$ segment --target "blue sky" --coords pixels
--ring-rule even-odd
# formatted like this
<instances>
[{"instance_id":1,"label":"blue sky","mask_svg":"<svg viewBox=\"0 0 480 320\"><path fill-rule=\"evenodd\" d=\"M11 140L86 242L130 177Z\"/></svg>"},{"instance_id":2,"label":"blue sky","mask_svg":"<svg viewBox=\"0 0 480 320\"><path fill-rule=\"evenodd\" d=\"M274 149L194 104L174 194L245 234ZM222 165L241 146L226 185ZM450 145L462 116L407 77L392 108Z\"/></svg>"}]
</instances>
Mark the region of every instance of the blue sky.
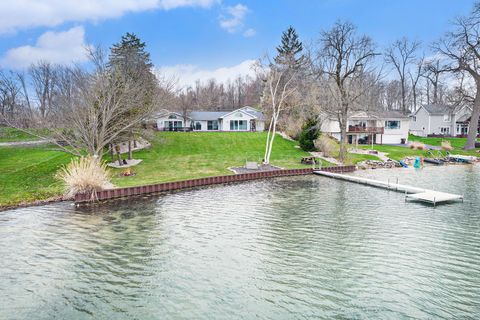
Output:
<instances>
[{"instance_id":1,"label":"blue sky","mask_svg":"<svg viewBox=\"0 0 480 320\"><path fill-rule=\"evenodd\" d=\"M473 5L473 0L301 0L241 1L213 0L62 0L18 0L13 2L1 1L0 6L0 63L3 68L23 68L36 59L44 59L62 63L82 59L81 48L85 45L99 43L108 46L117 41L126 32L134 32L146 42L154 64L167 72L179 72L191 77L224 76L233 72L244 72L248 64L243 62L258 58L265 52L272 51L279 42L282 31L290 25L294 26L305 43L316 40L320 30L330 27L336 19L349 20L356 24L361 32L371 36L378 45L380 50L393 41L403 36L422 41L428 51L427 45L442 35L449 28L449 21L458 15L467 14Z\"/></svg>"}]
</instances>

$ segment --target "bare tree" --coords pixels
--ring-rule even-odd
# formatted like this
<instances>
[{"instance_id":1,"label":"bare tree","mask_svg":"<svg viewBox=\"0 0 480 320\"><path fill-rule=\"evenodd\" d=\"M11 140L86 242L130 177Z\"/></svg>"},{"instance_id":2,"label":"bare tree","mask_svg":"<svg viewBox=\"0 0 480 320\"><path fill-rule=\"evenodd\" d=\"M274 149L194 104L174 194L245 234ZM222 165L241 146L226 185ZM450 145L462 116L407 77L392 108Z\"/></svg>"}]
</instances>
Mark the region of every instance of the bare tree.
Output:
<instances>
[{"instance_id":1,"label":"bare tree","mask_svg":"<svg viewBox=\"0 0 480 320\"><path fill-rule=\"evenodd\" d=\"M468 131L467 141L464 147L467 150L475 149L475 145L478 129L478 123L480 116L480 2L476 2L471 14L467 16L457 18L454 23L453 30L445 35L445 37L435 44L434 48L442 55L448 59L449 64L441 69L455 73L466 73L475 83L475 96L472 114Z\"/></svg>"},{"instance_id":2,"label":"bare tree","mask_svg":"<svg viewBox=\"0 0 480 320\"><path fill-rule=\"evenodd\" d=\"M417 109L418 102L419 88L418 89L420 79L423 75L424 56L420 57L415 63L413 70L409 70L408 73L410 79L412 96L413 102L413 106L412 104L413 110L411 111L415 112Z\"/></svg>"},{"instance_id":3,"label":"bare tree","mask_svg":"<svg viewBox=\"0 0 480 320\"><path fill-rule=\"evenodd\" d=\"M408 110L406 99L407 97L407 81L409 66L415 62L415 53L419 47L420 43L416 41L411 42L405 37L401 39L396 41L386 50L385 55L385 61L390 64L392 64L398 75L400 79L401 89L402 102L401 109L405 114Z\"/></svg>"},{"instance_id":4,"label":"bare tree","mask_svg":"<svg viewBox=\"0 0 480 320\"><path fill-rule=\"evenodd\" d=\"M266 58L267 63L262 64L259 60L257 67L257 76L261 78L265 82L263 101L264 110L265 108L271 116L267 135L263 164L269 164L277 128L278 119L287 106L285 102L296 92L295 82L297 74L297 70L288 65L281 65L273 63L270 59Z\"/></svg>"},{"instance_id":5,"label":"bare tree","mask_svg":"<svg viewBox=\"0 0 480 320\"><path fill-rule=\"evenodd\" d=\"M47 118L51 111L55 85L56 85L56 71L58 67L49 62L45 61L40 61L35 64L31 65L29 72L33 87L38 103L38 107L40 114L43 119Z\"/></svg>"},{"instance_id":6,"label":"bare tree","mask_svg":"<svg viewBox=\"0 0 480 320\"><path fill-rule=\"evenodd\" d=\"M320 49L318 53L318 60L320 64L317 72L321 74L325 74L327 78L322 82L327 84L333 97L331 105L324 110L336 117L340 125L341 136L340 145L340 159L343 161L346 155L347 131L347 126L348 116L355 103L358 99L364 93L361 87L365 77L369 72L369 64L377 54L374 50L374 45L371 39L365 35L361 36L357 35L355 26L349 22L343 22L337 21L332 29L321 32L320 39Z\"/></svg>"},{"instance_id":7,"label":"bare tree","mask_svg":"<svg viewBox=\"0 0 480 320\"><path fill-rule=\"evenodd\" d=\"M132 130L151 118L161 104L156 103L170 97L173 83L165 82L161 79L155 82L155 87L151 87L151 78L145 79L109 69L102 49L96 48L89 52L92 68L86 69L79 66L69 67L64 67L58 72L59 80L52 98L52 106L49 117L50 121L45 121L45 126L48 130L48 136L41 136L33 131L29 133L46 139L50 139L63 151L80 156L86 153L95 156L102 156L107 146L127 137L131 137ZM16 125L10 122L11 127Z\"/></svg>"},{"instance_id":8,"label":"bare tree","mask_svg":"<svg viewBox=\"0 0 480 320\"><path fill-rule=\"evenodd\" d=\"M442 84L440 77L442 73L446 72L446 71L441 64L440 60L437 56L437 58L431 59L425 62L424 67L423 76L427 80L428 84L427 103L437 104L442 102L441 89ZM433 91L432 93L430 90L430 85Z\"/></svg>"},{"instance_id":9,"label":"bare tree","mask_svg":"<svg viewBox=\"0 0 480 320\"><path fill-rule=\"evenodd\" d=\"M177 99L180 112L182 116L184 125L184 130L186 130L186 124L189 113L195 108L196 102L196 98L195 93L191 87L188 87L178 95L178 99ZM192 126L194 125L192 122Z\"/></svg>"}]
</instances>

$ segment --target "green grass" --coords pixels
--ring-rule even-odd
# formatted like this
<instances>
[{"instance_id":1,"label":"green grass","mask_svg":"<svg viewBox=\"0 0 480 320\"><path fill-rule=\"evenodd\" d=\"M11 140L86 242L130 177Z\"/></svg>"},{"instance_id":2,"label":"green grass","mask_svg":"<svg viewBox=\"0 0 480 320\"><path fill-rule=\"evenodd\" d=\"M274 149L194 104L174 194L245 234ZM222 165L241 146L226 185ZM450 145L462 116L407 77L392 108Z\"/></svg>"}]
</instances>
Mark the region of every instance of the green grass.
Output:
<instances>
[{"instance_id":1,"label":"green grass","mask_svg":"<svg viewBox=\"0 0 480 320\"><path fill-rule=\"evenodd\" d=\"M266 133L190 132L185 133L165 132L155 133L151 148L134 152L134 158L144 161L133 169L137 175L128 177L120 176L121 169L112 170L114 174L113 183L117 186L122 187L173 181L219 175L233 174L227 167L244 166L245 160L261 162L265 146ZM50 197L61 195L63 191L60 182L55 179L55 174L61 166L67 164L72 157L64 152L53 151L46 145L31 147L0 147L0 207L38 200L43 200ZM285 168L300 168L307 166L300 164L301 157L309 154L295 147L296 143L276 136L270 164ZM324 166L332 164L323 161Z\"/></svg>"},{"instance_id":2,"label":"green grass","mask_svg":"<svg viewBox=\"0 0 480 320\"><path fill-rule=\"evenodd\" d=\"M359 162L365 161L368 160L380 160L377 156L368 154L364 154L348 153L347 158L348 159L344 162L347 164L356 164Z\"/></svg>"},{"instance_id":3,"label":"green grass","mask_svg":"<svg viewBox=\"0 0 480 320\"><path fill-rule=\"evenodd\" d=\"M57 151L51 151L45 146L39 147L0 147L0 206L5 206L45 199L62 194L62 186L54 177L56 171L63 165L69 162L70 156L65 153Z\"/></svg>"},{"instance_id":4,"label":"green grass","mask_svg":"<svg viewBox=\"0 0 480 320\"><path fill-rule=\"evenodd\" d=\"M466 155L471 155L476 156L480 155L474 150L462 150L465 144L467 139L465 138L446 138L426 137L422 137L411 135L409 135L409 141L418 141L428 145L435 146L441 146L442 141L449 141L451 145L454 149L451 153Z\"/></svg>"},{"instance_id":5,"label":"green grass","mask_svg":"<svg viewBox=\"0 0 480 320\"><path fill-rule=\"evenodd\" d=\"M450 141L451 145L454 149L449 153L456 154L479 156L480 154L475 150L468 150L470 151L462 150L467 138L427 138L410 135L409 138L410 142L414 141L418 141L428 145L435 146L441 146L442 141L445 140ZM401 160L409 156L416 156L431 157L428 151L420 150L414 150L407 147L384 145L374 145L374 150L387 153L387 156L394 160ZM371 149L371 146L361 146L361 148L366 149ZM438 155L438 151L431 151L434 155ZM444 155L446 151L442 151Z\"/></svg>"},{"instance_id":6,"label":"green grass","mask_svg":"<svg viewBox=\"0 0 480 320\"><path fill-rule=\"evenodd\" d=\"M374 145L373 149L378 151L381 152L387 153L387 156L392 159L398 161L404 159L405 157L412 156L424 156L424 158L427 154L427 151L419 150L414 150L407 147L396 146L384 145ZM371 146L359 146L360 148L368 150L372 149Z\"/></svg>"},{"instance_id":7,"label":"green grass","mask_svg":"<svg viewBox=\"0 0 480 320\"><path fill-rule=\"evenodd\" d=\"M116 174L113 183L118 186L131 186L219 175L233 174L227 167L234 167L243 166L246 160L262 162L266 137L266 133L224 132L161 132L156 134L156 138L152 143L152 148L135 152L134 157L144 161L133 169L137 175L128 177L119 177L120 170L115 170ZM277 136L274 142L270 164L285 168L296 168L307 167L299 163L302 157L309 154L295 147L296 143L289 141ZM322 165L332 165L325 161Z\"/></svg>"},{"instance_id":8,"label":"green grass","mask_svg":"<svg viewBox=\"0 0 480 320\"><path fill-rule=\"evenodd\" d=\"M39 140L39 138L35 136L14 128L6 127L0 127L0 142L9 142L28 141ZM47 130L43 129L28 129L30 130L34 133L39 134L45 134Z\"/></svg>"}]
</instances>

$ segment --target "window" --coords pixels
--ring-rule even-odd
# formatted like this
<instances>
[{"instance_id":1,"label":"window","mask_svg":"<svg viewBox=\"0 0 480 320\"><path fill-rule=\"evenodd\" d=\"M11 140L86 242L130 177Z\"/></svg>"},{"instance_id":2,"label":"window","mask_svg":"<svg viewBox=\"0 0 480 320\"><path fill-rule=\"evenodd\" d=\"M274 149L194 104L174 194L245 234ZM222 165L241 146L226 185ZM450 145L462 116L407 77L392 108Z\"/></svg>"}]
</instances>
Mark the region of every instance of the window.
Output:
<instances>
[{"instance_id":1,"label":"window","mask_svg":"<svg viewBox=\"0 0 480 320\"><path fill-rule=\"evenodd\" d=\"M448 127L441 127L440 130L441 134L445 135L449 135L450 133L450 128Z\"/></svg>"},{"instance_id":2,"label":"window","mask_svg":"<svg viewBox=\"0 0 480 320\"><path fill-rule=\"evenodd\" d=\"M230 123L230 130L232 131L247 130L247 121L245 120L231 120Z\"/></svg>"},{"instance_id":3,"label":"window","mask_svg":"<svg viewBox=\"0 0 480 320\"><path fill-rule=\"evenodd\" d=\"M444 122L449 122L451 121L451 117L450 114L444 114L443 118L444 120Z\"/></svg>"},{"instance_id":4,"label":"window","mask_svg":"<svg viewBox=\"0 0 480 320\"><path fill-rule=\"evenodd\" d=\"M183 126L183 122L181 121L170 120L168 121L164 121L164 128L169 130L171 131L175 131L179 128L182 128Z\"/></svg>"},{"instance_id":5,"label":"window","mask_svg":"<svg viewBox=\"0 0 480 320\"><path fill-rule=\"evenodd\" d=\"M400 121L398 120L393 120L395 121L389 120L387 121L385 121L385 128L388 129L400 129Z\"/></svg>"},{"instance_id":6,"label":"window","mask_svg":"<svg viewBox=\"0 0 480 320\"><path fill-rule=\"evenodd\" d=\"M218 120L214 120L212 121L207 121L207 130L218 130Z\"/></svg>"},{"instance_id":7,"label":"window","mask_svg":"<svg viewBox=\"0 0 480 320\"><path fill-rule=\"evenodd\" d=\"M195 124L195 130L202 130L201 122L198 122L198 120Z\"/></svg>"},{"instance_id":8,"label":"window","mask_svg":"<svg viewBox=\"0 0 480 320\"><path fill-rule=\"evenodd\" d=\"M468 125L466 124L457 124L456 127L456 131L457 135L467 135L468 133Z\"/></svg>"},{"instance_id":9,"label":"window","mask_svg":"<svg viewBox=\"0 0 480 320\"><path fill-rule=\"evenodd\" d=\"M173 114L168 117L170 119L177 119L176 115Z\"/></svg>"},{"instance_id":10,"label":"window","mask_svg":"<svg viewBox=\"0 0 480 320\"><path fill-rule=\"evenodd\" d=\"M414 116L412 117L413 121L414 122L418 121L417 120L416 116Z\"/></svg>"}]
</instances>

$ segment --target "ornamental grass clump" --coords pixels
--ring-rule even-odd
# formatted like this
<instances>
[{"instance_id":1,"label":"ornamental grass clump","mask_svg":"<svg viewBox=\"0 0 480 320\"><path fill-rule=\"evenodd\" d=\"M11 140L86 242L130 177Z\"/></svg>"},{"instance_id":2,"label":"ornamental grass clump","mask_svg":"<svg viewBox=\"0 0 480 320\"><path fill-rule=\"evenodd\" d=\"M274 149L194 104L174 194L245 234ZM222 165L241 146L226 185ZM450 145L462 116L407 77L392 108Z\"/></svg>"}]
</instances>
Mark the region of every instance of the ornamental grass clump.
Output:
<instances>
[{"instance_id":1,"label":"ornamental grass clump","mask_svg":"<svg viewBox=\"0 0 480 320\"><path fill-rule=\"evenodd\" d=\"M97 192L114 186L110 183L111 175L105 164L95 157L87 156L89 157L82 157L73 159L67 166L61 168L57 174L56 177L64 183L65 187L65 195L68 197L73 197L77 194L90 194L94 200Z\"/></svg>"},{"instance_id":2,"label":"ornamental grass clump","mask_svg":"<svg viewBox=\"0 0 480 320\"><path fill-rule=\"evenodd\" d=\"M454 149L451 145L450 141L446 140L444 140L441 142L441 146L442 150L448 151L452 151Z\"/></svg>"},{"instance_id":3,"label":"ornamental grass clump","mask_svg":"<svg viewBox=\"0 0 480 320\"><path fill-rule=\"evenodd\" d=\"M411 149L416 150L425 150L427 149L425 144L417 141L412 141L409 146Z\"/></svg>"}]
</instances>

